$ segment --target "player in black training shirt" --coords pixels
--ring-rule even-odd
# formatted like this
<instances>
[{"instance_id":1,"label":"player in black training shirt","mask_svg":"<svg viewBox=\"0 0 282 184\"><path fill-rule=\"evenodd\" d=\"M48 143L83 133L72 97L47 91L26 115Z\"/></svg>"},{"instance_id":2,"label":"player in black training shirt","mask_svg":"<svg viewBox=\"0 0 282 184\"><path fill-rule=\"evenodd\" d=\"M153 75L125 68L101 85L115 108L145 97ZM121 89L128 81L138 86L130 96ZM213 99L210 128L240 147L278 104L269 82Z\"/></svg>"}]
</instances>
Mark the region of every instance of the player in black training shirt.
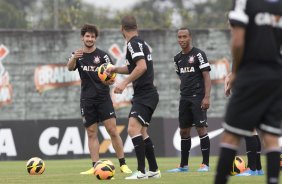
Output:
<instances>
[{"instance_id":1,"label":"player in black training shirt","mask_svg":"<svg viewBox=\"0 0 282 184\"><path fill-rule=\"evenodd\" d=\"M122 93L125 88L129 83L133 82L134 93L132 101L132 107L129 116L128 132L132 140L136 153L138 165L137 171L131 176L125 179L137 179L160 178L161 174L158 168L154 152L154 146L147 132L147 129L150 123L152 115L159 101L159 96L156 88L153 83L154 77L153 60L147 43L138 37L137 24L135 18L132 16L125 16L121 21L121 31L127 42L127 52L126 54L127 66L119 67L112 67L107 70L108 73L114 72L124 74L129 74L129 76L122 81L118 83L114 90L115 93ZM149 165L149 171L145 172L145 157L147 158Z\"/></svg>"},{"instance_id":2,"label":"player in black training shirt","mask_svg":"<svg viewBox=\"0 0 282 184\"><path fill-rule=\"evenodd\" d=\"M95 25L85 24L81 30L81 37L84 44L83 49L79 49L74 52L66 65L70 71L78 70L81 80L81 95L80 100L81 114L85 128L86 128L88 139L88 144L93 167L99 159L99 151L98 128L98 123L103 122L111 138L113 146L120 163L120 168L123 173L133 173L128 167L125 162L123 148L123 143L120 136L117 131L116 126L116 117L111 98L109 94L109 85L102 83L98 76L97 71L99 66L104 63L112 63L110 56L105 52L96 47L96 39L98 36L98 31ZM94 174L94 168L93 168L79 174Z\"/></svg>"},{"instance_id":3,"label":"player in black training shirt","mask_svg":"<svg viewBox=\"0 0 282 184\"><path fill-rule=\"evenodd\" d=\"M191 147L191 136L190 134L192 126L195 126L200 138L200 142L203 158L202 163L197 171L202 172L209 171L209 162L210 142L207 130L207 110L210 104L210 98L211 82L209 73L211 69L205 53L201 50L191 45L192 36L190 30L187 28L182 28L178 30L178 42L182 50L181 52L174 57L174 61L176 72L179 77L181 82L180 87L180 92L181 96L179 106L179 122L181 141L181 159L179 167L168 171L169 172L186 172L189 170L188 165L189 154Z\"/></svg>"},{"instance_id":4,"label":"player in black training shirt","mask_svg":"<svg viewBox=\"0 0 282 184\"><path fill-rule=\"evenodd\" d=\"M247 165L247 169L242 173L237 174L236 176L251 176L264 175L264 171L262 170L261 159L261 143L260 138L256 130L255 129L252 136L244 136L244 137L246 144L246 152L248 161ZM225 94L227 97L231 95L231 86L229 85L230 83L232 73L229 73L225 78L225 83L224 88Z\"/></svg>"},{"instance_id":5,"label":"player in black training shirt","mask_svg":"<svg viewBox=\"0 0 282 184\"><path fill-rule=\"evenodd\" d=\"M282 108L282 57L281 53L282 37L282 0L234 0L233 8L229 15L229 21L231 25L231 47L233 59L233 64L230 87L233 91L227 109L225 119L226 123L222 124L225 129L222 137L221 144L221 149L214 184L223 184L227 183L228 178L237 149L240 143L241 136L252 136L253 130L258 127L261 131L265 145L265 149L267 164L267 184L275 184L279 183L279 171L280 151L278 139L281 134Z\"/></svg>"}]
</instances>

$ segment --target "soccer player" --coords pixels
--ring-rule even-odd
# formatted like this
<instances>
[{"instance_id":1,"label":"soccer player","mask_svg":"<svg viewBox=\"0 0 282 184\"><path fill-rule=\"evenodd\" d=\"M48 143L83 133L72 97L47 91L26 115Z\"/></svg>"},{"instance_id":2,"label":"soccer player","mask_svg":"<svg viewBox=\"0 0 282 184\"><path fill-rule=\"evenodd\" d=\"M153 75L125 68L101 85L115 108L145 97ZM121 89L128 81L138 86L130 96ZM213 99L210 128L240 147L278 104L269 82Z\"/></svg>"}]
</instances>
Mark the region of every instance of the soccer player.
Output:
<instances>
[{"instance_id":1,"label":"soccer player","mask_svg":"<svg viewBox=\"0 0 282 184\"><path fill-rule=\"evenodd\" d=\"M96 40L98 36L98 30L95 25L85 24L81 29L81 37L84 47L75 51L70 58L67 64L69 71L78 70L81 80L81 96L80 100L81 114L84 126L85 126L88 138L88 144L93 167L85 172L81 172L80 174L93 174L95 164L99 159L99 151L98 128L98 123L103 122L107 131L111 138L114 149L119 160L121 172L128 173L133 173L126 164L123 149L123 143L120 136L117 131L116 124L116 117L111 98L109 94L109 85L102 83L98 76L97 70L100 65L104 63L112 63L110 56L105 52L96 47Z\"/></svg>"},{"instance_id":2,"label":"soccer player","mask_svg":"<svg viewBox=\"0 0 282 184\"><path fill-rule=\"evenodd\" d=\"M245 138L246 145L246 149L248 161L247 168L244 172L236 175L237 176L241 176L260 175L264 175L264 171L262 170L261 161L261 142L256 130L254 130L253 135L249 137L247 136L243 137ZM231 95L230 81L232 73L229 73L225 78L225 84L224 86L225 94L227 97Z\"/></svg>"},{"instance_id":3,"label":"soccer player","mask_svg":"<svg viewBox=\"0 0 282 184\"><path fill-rule=\"evenodd\" d=\"M125 179L137 179L160 178L161 174L159 170L154 152L154 146L152 141L147 132L154 110L155 110L159 100L159 96L156 88L153 83L154 77L154 72L152 56L148 44L138 36L137 23L134 16L127 15L121 19L121 32L127 43L126 59L127 61L126 66L118 67L109 67L106 71L109 75L114 72L122 74L129 74L127 78L117 84L114 89L114 93L121 94L128 84L132 82L133 84L134 93L132 101L132 107L129 114L128 132L133 142L138 164L137 171ZM149 166L149 171L145 172L145 158L147 158Z\"/></svg>"},{"instance_id":4,"label":"soccer player","mask_svg":"<svg viewBox=\"0 0 282 184\"><path fill-rule=\"evenodd\" d=\"M214 184L223 184L227 183L234 158L242 136L252 136L254 128L259 128L262 133L262 137L264 141L267 164L267 184L279 184L279 174L280 148L278 143L278 139L281 134L282 106L282 57L281 53L282 37L282 0L234 0L233 7L229 14L229 21L231 25L231 47L233 60L233 64L230 85L233 91L226 111L225 122L223 126L225 130L222 136L221 143L221 149Z\"/></svg>"},{"instance_id":5,"label":"soccer player","mask_svg":"<svg viewBox=\"0 0 282 184\"><path fill-rule=\"evenodd\" d=\"M167 171L170 172L186 172L189 170L188 165L189 154L191 147L191 137L190 133L193 126L195 126L200 139L201 150L203 158L202 163L197 171L201 172L205 172L209 171L210 142L207 130L208 123L207 122L207 110L210 105L210 96L211 86L210 71L211 69L205 53L191 44L192 38L191 31L187 28L180 28L178 31L178 42L182 50L174 57L174 61L176 72L179 77L181 82L180 87L180 94L181 96L179 106L179 122L181 141L181 159L179 167Z\"/></svg>"}]
</instances>

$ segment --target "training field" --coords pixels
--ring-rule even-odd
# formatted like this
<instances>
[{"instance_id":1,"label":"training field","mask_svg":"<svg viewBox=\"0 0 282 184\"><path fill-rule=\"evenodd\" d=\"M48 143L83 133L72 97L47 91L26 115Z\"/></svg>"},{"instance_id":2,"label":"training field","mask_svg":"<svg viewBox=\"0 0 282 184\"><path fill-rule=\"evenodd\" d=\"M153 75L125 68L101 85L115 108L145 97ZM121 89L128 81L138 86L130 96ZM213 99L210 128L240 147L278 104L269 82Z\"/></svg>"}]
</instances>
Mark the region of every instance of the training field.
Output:
<instances>
[{"instance_id":1,"label":"training field","mask_svg":"<svg viewBox=\"0 0 282 184\"><path fill-rule=\"evenodd\" d=\"M106 181L97 180L95 176L89 175L80 175L79 172L89 169L90 163L90 159L57 160L45 160L46 168L45 172L41 175L37 176L29 176L25 167L26 161L0 161L0 183L10 184L33 183L48 184L65 184L74 183L78 184L83 183L102 183L125 184L139 183L146 184L209 184L213 183L214 174L217 157L211 157L211 172L201 173L195 172L199 165L201 157L190 157L190 172L186 173L167 173L166 170L175 167L179 162L179 158L158 158L159 167L162 172L162 178L158 179L153 179L133 181L124 179L126 175L119 172L119 166L116 170L115 179ZM233 176L229 184L261 184L265 183L265 176L237 177ZM127 158L127 163L131 169L136 169L136 158ZM109 158L117 166L118 162L116 158ZM265 159L262 157L263 168L265 165Z\"/></svg>"}]
</instances>

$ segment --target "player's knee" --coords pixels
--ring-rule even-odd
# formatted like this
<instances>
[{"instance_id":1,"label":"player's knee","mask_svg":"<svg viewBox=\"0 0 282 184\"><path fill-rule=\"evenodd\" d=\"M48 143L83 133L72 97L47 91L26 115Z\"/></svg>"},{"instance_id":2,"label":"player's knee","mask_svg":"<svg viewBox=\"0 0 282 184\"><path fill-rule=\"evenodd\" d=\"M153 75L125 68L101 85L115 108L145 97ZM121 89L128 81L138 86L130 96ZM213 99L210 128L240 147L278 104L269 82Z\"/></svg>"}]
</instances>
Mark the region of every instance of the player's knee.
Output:
<instances>
[{"instance_id":1,"label":"player's knee","mask_svg":"<svg viewBox=\"0 0 282 184\"><path fill-rule=\"evenodd\" d=\"M279 147L279 139L277 138L280 138L276 135L265 133L263 133L263 138L265 145L265 149L274 149Z\"/></svg>"},{"instance_id":2,"label":"player's knee","mask_svg":"<svg viewBox=\"0 0 282 184\"><path fill-rule=\"evenodd\" d=\"M190 133L189 129L180 129L180 136L183 137L190 137Z\"/></svg>"},{"instance_id":3,"label":"player's knee","mask_svg":"<svg viewBox=\"0 0 282 184\"><path fill-rule=\"evenodd\" d=\"M97 138L97 132L93 131L87 131L88 140L89 139L93 139Z\"/></svg>"},{"instance_id":4,"label":"player's knee","mask_svg":"<svg viewBox=\"0 0 282 184\"><path fill-rule=\"evenodd\" d=\"M196 129L198 133L199 136L206 135L207 133L207 128L205 127L196 127Z\"/></svg>"},{"instance_id":5,"label":"player's knee","mask_svg":"<svg viewBox=\"0 0 282 184\"><path fill-rule=\"evenodd\" d=\"M112 127L112 128L107 129L108 134L112 137L117 137L118 135L116 128Z\"/></svg>"}]
</instances>

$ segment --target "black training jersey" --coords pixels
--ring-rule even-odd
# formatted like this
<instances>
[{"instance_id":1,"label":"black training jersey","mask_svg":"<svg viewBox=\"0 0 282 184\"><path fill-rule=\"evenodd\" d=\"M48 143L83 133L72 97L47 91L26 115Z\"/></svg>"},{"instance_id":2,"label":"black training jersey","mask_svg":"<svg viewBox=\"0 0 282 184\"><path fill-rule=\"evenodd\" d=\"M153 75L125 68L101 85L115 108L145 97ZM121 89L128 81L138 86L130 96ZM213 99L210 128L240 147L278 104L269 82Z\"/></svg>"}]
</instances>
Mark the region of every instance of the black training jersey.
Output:
<instances>
[{"instance_id":1,"label":"black training jersey","mask_svg":"<svg viewBox=\"0 0 282 184\"><path fill-rule=\"evenodd\" d=\"M141 59L143 59L146 61L147 69L137 80L133 81L134 95L134 96L138 96L147 94L152 92L156 92L156 89L153 83L154 77L153 61L149 47L147 43L136 36L132 37L127 44L127 50L126 54L127 66L130 74L133 71L136 66L136 62Z\"/></svg>"},{"instance_id":2,"label":"black training jersey","mask_svg":"<svg viewBox=\"0 0 282 184\"><path fill-rule=\"evenodd\" d=\"M112 61L109 55L105 52L97 48L96 48L94 52L90 53L83 53L83 56L77 60L76 65L75 71L77 68L81 79L81 99L91 99L99 101L103 101L105 99L109 97L109 86L103 84L99 78L98 75L98 67L104 63L108 62L112 63Z\"/></svg>"},{"instance_id":3,"label":"black training jersey","mask_svg":"<svg viewBox=\"0 0 282 184\"><path fill-rule=\"evenodd\" d=\"M181 97L190 97L194 96L203 95L205 94L205 90L204 81L202 73L204 71L210 71L211 69L205 53L201 50L197 48L193 47L189 53L185 54L181 52L177 54L174 58L175 69L177 74L178 74L181 81L180 87L180 91Z\"/></svg>"},{"instance_id":4,"label":"black training jersey","mask_svg":"<svg viewBox=\"0 0 282 184\"><path fill-rule=\"evenodd\" d=\"M233 0L233 7L229 14L229 19L231 26L241 26L246 28L245 45L242 63L241 66L251 62L260 63L265 63L269 64L278 63L282 64L281 48L282 38L282 0Z\"/></svg>"}]
</instances>

